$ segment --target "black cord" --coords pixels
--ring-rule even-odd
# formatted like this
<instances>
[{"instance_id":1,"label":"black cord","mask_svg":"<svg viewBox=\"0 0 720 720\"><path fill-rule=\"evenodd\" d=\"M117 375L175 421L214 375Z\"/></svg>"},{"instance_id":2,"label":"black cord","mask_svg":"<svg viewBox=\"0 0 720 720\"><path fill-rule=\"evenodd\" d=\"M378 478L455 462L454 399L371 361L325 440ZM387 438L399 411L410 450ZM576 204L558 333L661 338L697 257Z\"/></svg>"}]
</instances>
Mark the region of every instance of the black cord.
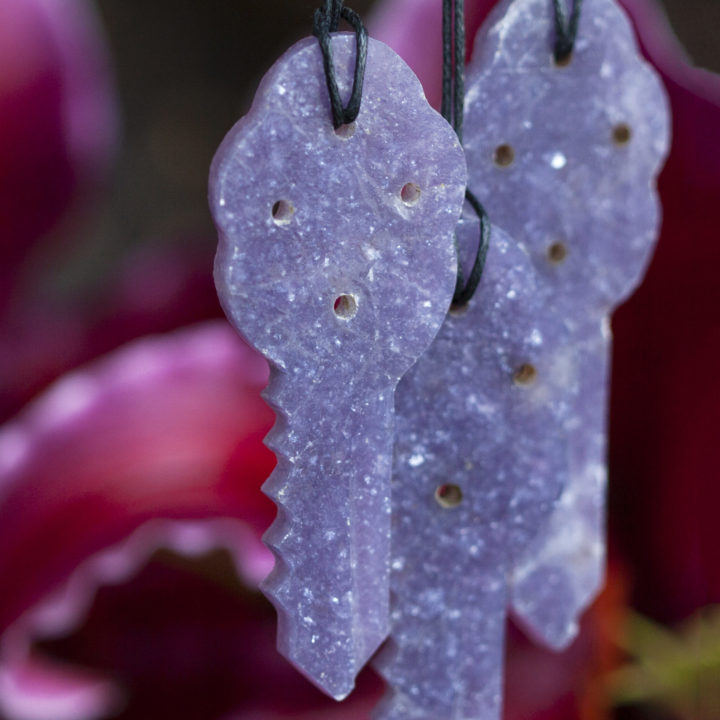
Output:
<instances>
[{"instance_id":1,"label":"black cord","mask_svg":"<svg viewBox=\"0 0 720 720\"><path fill-rule=\"evenodd\" d=\"M443 44L443 87L441 112L443 116L453 127L461 143L463 131L464 78L465 40L464 0L443 0L443 18L442 22Z\"/></svg>"},{"instance_id":2,"label":"black cord","mask_svg":"<svg viewBox=\"0 0 720 720\"><path fill-rule=\"evenodd\" d=\"M563 7L564 0L554 0L555 30L555 42L554 53L555 61L559 63L569 59L573 51L577 35L582 5L582 0L572 0L572 8L569 19L566 19L565 11Z\"/></svg>"},{"instance_id":3,"label":"black cord","mask_svg":"<svg viewBox=\"0 0 720 720\"><path fill-rule=\"evenodd\" d=\"M324 6L315 11L314 18L313 33L318 39L323 56L326 80L330 98L333 124L336 129L355 120L360 110L367 55L368 35L359 15L351 9L344 7L344 0L325 0ZM343 106L337 83L332 51L331 33L336 32L341 17L351 25L356 34L356 59L351 96L346 106Z\"/></svg>"},{"instance_id":4,"label":"black cord","mask_svg":"<svg viewBox=\"0 0 720 720\"><path fill-rule=\"evenodd\" d=\"M462 307L468 303L476 291L482 276L489 247L491 228L489 218L483 206L469 189L466 189L465 199L471 206L476 213L480 221L480 239L474 263L466 283L458 257L458 270L456 286L452 303L453 308Z\"/></svg>"},{"instance_id":5,"label":"black cord","mask_svg":"<svg viewBox=\"0 0 720 720\"><path fill-rule=\"evenodd\" d=\"M443 42L443 86L441 112L443 116L453 127L462 145L463 138L465 35L464 0L443 0L443 20L442 24ZM470 190L466 189L466 200L476 213L480 221L480 237L473 265L466 283L459 256L457 279L452 305L455 309L466 305L474 295L481 279L489 246L491 225L485 209Z\"/></svg>"}]
</instances>

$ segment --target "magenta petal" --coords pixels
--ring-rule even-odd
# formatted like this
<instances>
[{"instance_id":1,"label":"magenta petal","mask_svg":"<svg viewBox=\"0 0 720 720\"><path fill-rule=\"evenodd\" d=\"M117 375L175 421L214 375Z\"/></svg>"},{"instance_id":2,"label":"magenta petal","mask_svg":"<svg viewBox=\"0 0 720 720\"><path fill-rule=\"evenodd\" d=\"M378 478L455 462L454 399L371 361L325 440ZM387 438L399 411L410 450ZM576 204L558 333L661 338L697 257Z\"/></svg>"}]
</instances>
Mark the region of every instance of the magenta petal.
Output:
<instances>
[{"instance_id":1,"label":"magenta petal","mask_svg":"<svg viewBox=\"0 0 720 720\"><path fill-rule=\"evenodd\" d=\"M221 316L211 272L214 251L208 242L201 243L194 239L190 242L175 243L172 247L148 245L128 254L123 263L104 276L102 289L88 296L80 294L50 302L37 286L24 288L25 293L16 292L4 317L0 314L0 423L12 417L33 397L64 373L143 335L164 332Z\"/></svg>"},{"instance_id":2,"label":"magenta petal","mask_svg":"<svg viewBox=\"0 0 720 720\"><path fill-rule=\"evenodd\" d=\"M386 43L406 61L421 81L428 99L433 106L438 107L440 102L442 45L441 40L441 21L442 3L435 0L387 0L377 4L374 12L368 22L369 31L372 36Z\"/></svg>"},{"instance_id":3,"label":"magenta petal","mask_svg":"<svg viewBox=\"0 0 720 720\"><path fill-rule=\"evenodd\" d=\"M93 2L73 0L34 0L44 15L58 52L56 67L64 90L64 100L61 108L65 139L71 159L81 179L93 179L105 170L115 148L118 130L117 103L105 37Z\"/></svg>"},{"instance_id":4,"label":"magenta petal","mask_svg":"<svg viewBox=\"0 0 720 720\"><path fill-rule=\"evenodd\" d=\"M275 621L273 608L248 586L256 569L252 557L261 543L255 534L235 519L198 521L149 521L124 541L87 559L76 569L64 587L28 613L4 634L2 662L7 666L16 657L23 657L31 640L42 641L42 651L71 664L103 670L123 690L123 720L154 720L159 717L225 719L227 710L239 711L239 717L276 718L366 718L381 692L379 678L365 671L359 679L357 691L342 705L335 704L301 676L275 651ZM198 557L186 562L176 555L152 555L155 548L170 547L179 555ZM237 582L225 558L232 559L243 582ZM229 555L212 551L227 548Z\"/></svg>"},{"instance_id":5,"label":"magenta petal","mask_svg":"<svg viewBox=\"0 0 720 720\"><path fill-rule=\"evenodd\" d=\"M408 63L420 80L430 103L436 108L440 107L442 71L442 42L441 33L442 3L438 0L386 0L377 4L368 25L371 34L391 47ZM466 56L470 53L477 29L495 4L495 0L466 0L467 48Z\"/></svg>"},{"instance_id":6,"label":"magenta petal","mask_svg":"<svg viewBox=\"0 0 720 720\"><path fill-rule=\"evenodd\" d=\"M258 488L274 465L274 456L260 442L273 422L273 414L258 395L267 378L267 365L221 321L158 338L140 340L98 362L59 381L0 434L0 524L3 540L0 549L0 586L3 590L0 627L5 627L57 585L86 558L130 535L132 531L153 517L191 519L221 516L240 518L260 533L273 517L272 503L261 495Z\"/></svg>"},{"instance_id":7,"label":"magenta petal","mask_svg":"<svg viewBox=\"0 0 720 720\"><path fill-rule=\"evenodd\" d=\"M26 611L7 633L4 650L12 657L27 651L35 641L59 637L77 630L82 624L98 590L106 586L126 583L138 573L158 550L168 550L189 558L197 558L216 550L226 550L234 563L236 574L248 588L255 589L273 567L273 556L262 543L257 532L245 523L232 518L218 518L210 520L169 520L157 519L148 521L119 543L98 552L80 563L60 586L54 589L36 605Z\"/></svg>"},{"instance_id":8,"label":"magenta petal","mask_svg":"<svg viewBox=\"0 0 720 720\"><path fill-rule=\"evenodd\" d=\"M104 46L92 5L85 0L4 0L0 5L0 249L3 254L0 290L7 291L14 264L26 254L30 246L51 229L75 199L77 191L94 183L108 163L116 138L115 99Z\"/></svg>"},{"instance_id":9,"label":"magenta petal","mask_svg":"<svg viewBox=\"0 0 720 720\"><path fill-rule=\"evenodd\" d=\"M118 693L110 682L86 671L72 670L38 657L32 657L0 666L0 715L7 720L94 720L108 715L118 703Z\"/></svg>"}]
</instances>

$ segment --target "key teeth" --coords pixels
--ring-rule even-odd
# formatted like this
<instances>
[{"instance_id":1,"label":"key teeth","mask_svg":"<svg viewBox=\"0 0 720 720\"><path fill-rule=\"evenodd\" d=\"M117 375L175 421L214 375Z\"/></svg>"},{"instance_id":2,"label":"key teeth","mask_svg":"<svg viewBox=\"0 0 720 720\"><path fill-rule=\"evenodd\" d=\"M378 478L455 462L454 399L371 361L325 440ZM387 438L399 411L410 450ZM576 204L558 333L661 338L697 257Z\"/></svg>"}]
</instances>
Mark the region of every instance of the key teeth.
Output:
<instances>
[{"instance_id":1,"label":"key teeth","mask_svg":"<svg viewBox=\"0 0 720 720\"><path fill-rule=\"evenodd\" d=\"M280 560L287 565L286 558L282 551L282 547L283 540L291 526L291 522L285 506L281 503L275 503L278 511L276 517L264 534L262 538L264 543L276 556L276 560Z\"/></svg>"},{"instance_id":2,"label":"key teeth","mask_svg":"<svg viewBox=\"0 0 720 720\"><path fill-rule=\"evenodd\" d=\"M273 569L260 586L261 590L270 601L277 613L277 627L278 649L281 654L294 664L290 649L282 640L290 635L288 629L292 626L295 619L289 604L293 575L292 564L288 562L288 555L283 553L283 540L289 521L284 511L284 507L278 504L278 516L263 537L263 541L273 553L275 560Z\"/></svg>"},{"instance_id":3,"label":"key teeth","mask_svg":"<svg viewBox=\"0 0 720 720\"><path fill-rule=\"evenodd\" d=\"M291 570L284 560L282 556L273 549L273 553L275 557L275 564L271 572L261 584L260 587L262 591L269 599L277 611L279 624L284 624L288 622L289 618L289 611L283 599L286 595L286 587L291 578Z\"/></svg>"},{"instance_id":4,"label":"key teeth","mask_svg":"<svg viewBox=\"0 0 720 720\"><path fill-rule=\"evenodd\" d=\"M275 565L268 576L261 584L261 590L271 602L277 613L277 649L296 669L321 690L338 701L345 699L354 689L354 682L328 684L306 672L302 658L296 656L290 639L293 635L292 629L297 625L297 614L293 599L296 595L293 591L294 554L288 542L292 534L293 518L280 494L287 485L288 475L287 468L288 460L280 454L277 467L262 487L263 492L275 502L278 510L277 516L263 536L263 542L274 553Z\"/></svg>"},{"instance_id":5,"label":"key teeth","mask_svg":"<svg viewBox=\"0 0 720 720\"><path fill-rule=\"evenodd\" d=\"M271 548L276 559L276 563L272 571L261 585L261 589L271 602L277 613L277 649L296 669L318 688L338 701L344 700L354 689L354 682L338 685L332 685L324 684L320 678L314 677L306 672L298 657L296 658L288 638L292 636L291 629L296 621L295 614L291 610L285 597L291 597L292 573L292 568L287 564L283 555L275 549Z\"/></svg>"},{"instance_id":6,"label":"key teeth","mask_svg":"<svg viewBox=\"0 0 720 720\"><path fill-rule=\"evenodd\" d=\"M262 488L264 493L278 504L278 496L283 489L290 491L290 474L293 468L292 455L294 451L290 437L292 408L288 397L283 398L283 392L287 386L288 378L286 373L271 365L270 377L267 385L261 394L275 414L275 422L263 439L264 445L276 455L277 463L275 470L266 481Z\"/></svg>"},{"instance_id":7,"label":"key teeth","mask_svg":"<svg viewBox=\"0 0 720 720\"><path fill-rule=\"evenodd\" d=\"M272 368L269 382L263 394L266 401L276 413L276 422L263 441L276 455L277 465L262 487L264 494L273 500L278 510L277 517L262 538L276 559L276 567L260 587L276 609L278 621L278 649L302 674L322 691L338 700L344 699L354 688L355 677L388 632L386 627L382 629L382 637L375 638L374 625L366 626L362 620L369 612L367 590L355 588L357 571L352 564L343 569L351 589L331 599L322 582L308 577L306 533L313 534L314 528L308 529L299 514L307 502L307 477L300 474L322 472L319 468L305 469L301 458L294 460L301 444L297 435L308 426L298 423L308 396L301 396L290 388L288 375L282 369ZM332 618L340 632L319 629L315 635L310 629L315 612ZM344 558L352 555L352 542L357 542L347 529L348 539L337 540L348 545ZM338 526L337 531L341 536L347 528ZM315 596L305 597L304 591L314 592ZM299 611L301 605L308 608L307 613ZM332 639L335 633L341 638L336 642ZM312 543L320 540L313 536Z\"/></svg>"},{"instance_id":8,"label":"key teeth","mask_svg":"<svg viewBox=\"0 0 720 720\"><path fill-rule=\"evenodd\" d=\"M290 477L293 465L288 454L289 450L287 438L290 424L287 414L278 400L278 394L281 390L287 377L284 372L271 365L270 379L262 394L265 400L275 412L276 419L273 426L264 438L264 443L276 456L277 465L262 486L263 493L273 501L277 508L277 516L263 536L263 541L272 550L276 560L276 564L281 563L288 568L292 566L288 561L288 554L283 548L283 543L292 530L293 517L288 508Z\"/></svg>"},{"instance_id":9,"label":"key teeth","mask_svg":"<svg viewBox=\"0 0 720 720\"><path fill-rule=\"evenodd\" d=\"M298 547L293 551L290 541L294 533L295 518L289 507L291 496L287 491L289 483L289 462L286 457L279 455L276 468L262 486L263 493L275 503L277 510L276 517L263 536L263 543L274 553L276 564L281 563L283 567L287 569L288 574L294 569L295 565L293 561L295 554L302 549Z\"/></svg>"},{"instance_id":10,"label":"key teeth","mask_svg":"<svg viewBox=\"0 0 720 720\"><path fill-rule=\"evenodd\" d=\"M271 374L270 380L267 387L262 393L263 398L275 413L275 422L264 438L264 444L277 455L282 455L286 456L290 450L288 442L288 434L290 423L287 412L284 407L279 401L277 393L280 373L276 372Z\"/></svg>"},{"instance_id":11,"label":"key teeth","mask_svg":"<svg viewBox=\"0 0 720 720\"><path fill-rule=\"evenodd\" d=\"M274 502L279 510L281 506L287 515L286 503L289 496L289 477L292 465L286 455L273 450L277 462L273 471L263 484L261 488L263 493Z\"/></svg>"},{"instance_id":12,"label":"key teeth","mask_svg":"<svg viewBox=\"0 0 720 720\"><path fill-rule=\"evenodd\" d=\"M278 503L278 516L263 537L264 542L272 552L275 558L275 564L272 571L261 584L261 590L270 601L277 613L277 647L279 652L302 674L318 688L338 701L344 700L354 689L354 678L361 668L357 663L351 680L338 682L337 678L329 678L315 677L308 673L305 666L307 659L298 654L299 649L293 639L298 623L296 603L296 594L293 589L294 573L293 552L288 551L286 540L292 520L287 514L283 505Z\"/></svg>"},{"instance_id":13,"label":"key teeth","mask_svg":"<svg viewBox=\"0 0 720 720\"><path fill-rule=\"evenodd\" d=\"M287 457L288 448L286 446L287 431L288 425L286 420L276 412L276 421L272 427L265 436L263 440L265 446L277 455L283 455Z\"/></svg>"}]
</instances>

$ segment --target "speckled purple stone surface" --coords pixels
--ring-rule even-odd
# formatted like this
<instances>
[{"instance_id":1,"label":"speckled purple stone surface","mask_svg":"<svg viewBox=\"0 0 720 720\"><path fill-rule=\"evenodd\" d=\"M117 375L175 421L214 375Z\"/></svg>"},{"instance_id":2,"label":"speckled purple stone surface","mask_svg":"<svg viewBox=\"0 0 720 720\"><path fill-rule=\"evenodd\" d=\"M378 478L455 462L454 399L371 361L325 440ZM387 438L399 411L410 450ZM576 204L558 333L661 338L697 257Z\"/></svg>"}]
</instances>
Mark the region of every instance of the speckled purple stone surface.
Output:
<instances>
[{"instance_id":1,"label":"speckled purple stone surface","mask_svg":"<svg viewBox=\"0 0 720 720\"><path fill-rule=\"evenodd\" d=\"M584 339L573 342L578 373L577 397L576 406L570 415L564 433L568 450L569 482L549 522L528 549L514 571L512 600L516 615L538 641L556 649L562 649L574 639L578 630L578 616L592 601L603 582L605 559L605 497L607 480L606 455L606 413L610 360L610 337L606 322L602 321L584 331Z\"/></svg>"},{"instance_id":2,"label":"speckled purple stone surface","mask_svg":"<svg viewBox=\"0 0 720 720\"><path fill-rule=\"evenodd\" d=\"M444 319L454 288L456 268L453 234L462 206L466 177L463 153L450 127L426 102L419 82L402 60L386 46L370 39L362 107L354 127L339 135L333 130L321 54L316 40L310 37L291 48L265 76L251 110L227 136L212 165L210 203L220 237L215 273L219 297L232 324L271 361L272 373L266 396L279 417L267 443L278 455L278 466L264 489L278 504L279 516L265 537L278 561L264 588L279 612L278 648L313 682L339 700L352 689L355 676L389 631L390 486L393 436L393 394L398 380L430 343ZM341 95L348 96L355 58L355 35L337 34L332 41Z\"/></svg>"},{"instance_id":3,"label":"speckled purple stone surface","mask_svg":"<svg viewBox=\"0 0 720 720\"><path fill-rule=\"evenodd\" d=\"M606 474L605 421L610 336L606 317L641 281L657 237L660 215L655 181L669 146L669 115L664 91L654 71L640 57L630 23L622 10L612 0L584 0L575 50L568 66L556 67L552 59L553 35L552 0L516 0L500 4L477 37L474 56L466 78L465 145L472 191L483 201L491 218L527 248L538 276L537 314L552 315L568 329L568 353L578 361L576 402L567 415L564 432L570 481L551 520L516 566L512 602L515 612L537 638L554 647L564 647L575 635L578 616L598 591L604 574L604 526Z\"/></svg>"},{"instance_id":4,"label":"speckled purple stone surface","mask_svg":"<svg viewBox=\"0 0 720 720\"><path fill-rule=\"evenodd\" d=\"M501 704L505 620L509 591L508 572L549 517L567 480L566 448L556 431L572 404L573 366L555 354L566 346L565 331L552 317L538 316L535 274L526 251L495 227L480 288L463 313L449 316L432 345L400 382L396 395L396 443L393 473L392 578L392 630L390 642L378 658L377 666L392 688L377 716L384 719L489 718L498 716ZM451 485L460 489L463 498L455 507L444 507L435 495ZM471 222L458 231L462 248L478 238Z\"/></svg>"}]
</instances>

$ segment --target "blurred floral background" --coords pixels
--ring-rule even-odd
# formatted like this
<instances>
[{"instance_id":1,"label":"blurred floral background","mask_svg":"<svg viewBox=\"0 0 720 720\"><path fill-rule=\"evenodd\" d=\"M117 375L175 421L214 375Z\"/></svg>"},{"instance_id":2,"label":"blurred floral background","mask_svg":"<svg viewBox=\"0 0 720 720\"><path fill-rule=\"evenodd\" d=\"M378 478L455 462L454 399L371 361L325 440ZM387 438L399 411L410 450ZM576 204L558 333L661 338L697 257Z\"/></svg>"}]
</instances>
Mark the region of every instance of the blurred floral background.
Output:
<instances>
[{"instance_id":1,"label":"blurred floral background","mask_svg":"<svg viewBox=\"0 0 720 720\"><path fill-rule=\"evenodd\" d=\"M189 0L0 0L0 644L0 717L10 720L90 720L94 718L232 720L367 718L383 687L371 670L361 675L356 693L339 706L308 685L274 650L274 612L256 589L272 562L258 539L275 512L258 488L275 463L260 441L274 420L259 396L268 370L223 321L210 278L215 239L205 199L209 162L223 135L248 107L260 76L295 39L309 34L315 1ZM507 720L715 720L720 717L720 318L720 77L695 66L720 73L720 2L706 0L625 0L646 54L662 75L671 99L675 132L672 153L659 183L666 213L662 236L644 286L616 313L610 441L610 565L606 590L584 619L581 637L562 655L535 648L515 627L510 627L506 705ZM390 39L420 75L432 100L438 97L440 38L438 0L352 0L375 34ZM467 0L470 38L493 2Z\"/></svg>"}]
</instances>

